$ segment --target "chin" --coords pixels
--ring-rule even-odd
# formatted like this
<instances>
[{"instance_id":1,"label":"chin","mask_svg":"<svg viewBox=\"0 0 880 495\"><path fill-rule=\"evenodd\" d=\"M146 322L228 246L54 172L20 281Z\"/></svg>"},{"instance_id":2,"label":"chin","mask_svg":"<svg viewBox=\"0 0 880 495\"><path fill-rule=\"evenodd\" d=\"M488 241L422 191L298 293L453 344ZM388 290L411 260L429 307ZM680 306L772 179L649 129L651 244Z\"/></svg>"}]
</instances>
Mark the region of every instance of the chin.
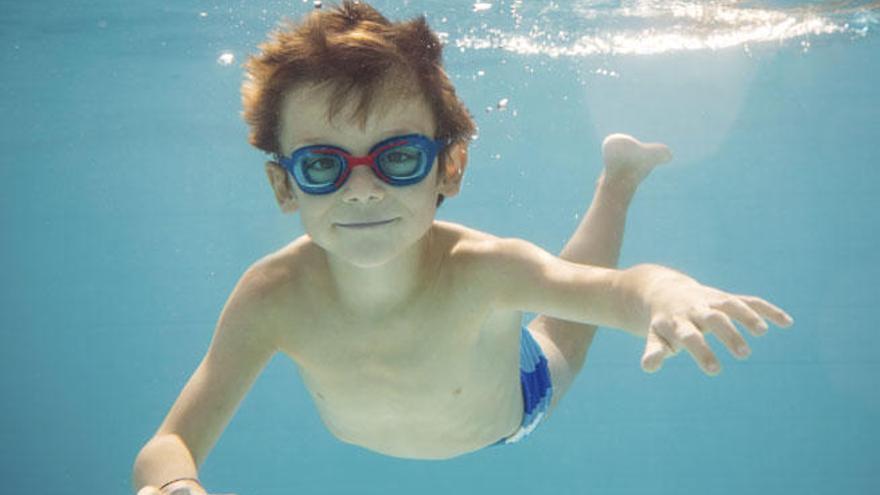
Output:
<instances>
[{"instance_id":1,"label":"chin","mask_svg":"<svg viewBox=\"0 0 880 495\"><path fill-rule=\"evenodd\" d=\"M331 255L352 265L362 268L378 267L391 261L406 251L408 242L397 235L387 232L349 232L337 230L326 232L324 236L313 240Z\"/></svg>"}]
</instances>

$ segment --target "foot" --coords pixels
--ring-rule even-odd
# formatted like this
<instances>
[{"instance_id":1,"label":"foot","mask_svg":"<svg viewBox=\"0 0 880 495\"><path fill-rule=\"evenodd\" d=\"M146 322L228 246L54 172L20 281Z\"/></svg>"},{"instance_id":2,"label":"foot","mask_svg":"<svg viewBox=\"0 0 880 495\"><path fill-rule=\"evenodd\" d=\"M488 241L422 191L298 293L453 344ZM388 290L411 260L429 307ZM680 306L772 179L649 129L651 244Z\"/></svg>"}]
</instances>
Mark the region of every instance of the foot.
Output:
<instances>
[{"instance_id":1,"label":"foot","mask_svg":"<svg viewBox=\"0 0 880 495\"><path fill-rule=\"evenodd\" d=\"M606 180L615 181L621 181L636 186L649 175L656 166L671 160L672 154L668 146L661 143L643 143L626 134L611 134L604 139L602 146L602 151L605 168L605 173Z\"/></svg>"}]
</instances>

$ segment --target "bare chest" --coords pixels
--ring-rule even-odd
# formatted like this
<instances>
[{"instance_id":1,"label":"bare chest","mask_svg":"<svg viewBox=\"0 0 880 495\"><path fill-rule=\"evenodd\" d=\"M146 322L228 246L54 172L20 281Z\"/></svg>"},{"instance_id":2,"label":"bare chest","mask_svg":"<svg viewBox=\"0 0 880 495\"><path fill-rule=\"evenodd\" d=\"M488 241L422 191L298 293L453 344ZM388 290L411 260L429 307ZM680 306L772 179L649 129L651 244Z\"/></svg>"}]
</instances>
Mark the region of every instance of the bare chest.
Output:
<instances>
[{"instance_id":1,"label":"bare chest","mask_svg":"<svg viewBox=\"0 0 880 495\"><path fill-rule=\"evenodd\" d=\"M392 316L379 319L353 319L331 312L298 312L295 330L282 335L281 348L295 362L325 425L339 439L390 455L421 458L444 458L477 449L510 433L519 423L522 411L519 375L519 313L493 313L468 302L432 300L416 304Z\"/></svg>"}]
</instances>

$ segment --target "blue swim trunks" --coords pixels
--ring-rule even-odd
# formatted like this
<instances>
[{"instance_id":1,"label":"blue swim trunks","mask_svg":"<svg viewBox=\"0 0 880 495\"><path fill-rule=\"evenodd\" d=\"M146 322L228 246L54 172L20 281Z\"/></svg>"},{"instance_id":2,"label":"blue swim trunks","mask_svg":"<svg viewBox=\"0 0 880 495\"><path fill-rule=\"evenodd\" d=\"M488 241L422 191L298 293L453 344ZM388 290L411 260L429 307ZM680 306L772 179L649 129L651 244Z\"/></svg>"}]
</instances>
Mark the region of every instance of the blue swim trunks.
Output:
<instances>
[{"instance_id":1,"label":"blue swim trunks","mask_svg":"<svg viewBox=\"0 0 880 495\"><path fill-rule=\"evenodd\" d=\"M520 351L520 375L524 406L524 413L520 428L511 436L500 440L491 446L515 443L526 437L538 426L550 405L552 396L552 383L547 360L538 344L524 326L521 330Z\"/></svg>"}]
</instances>

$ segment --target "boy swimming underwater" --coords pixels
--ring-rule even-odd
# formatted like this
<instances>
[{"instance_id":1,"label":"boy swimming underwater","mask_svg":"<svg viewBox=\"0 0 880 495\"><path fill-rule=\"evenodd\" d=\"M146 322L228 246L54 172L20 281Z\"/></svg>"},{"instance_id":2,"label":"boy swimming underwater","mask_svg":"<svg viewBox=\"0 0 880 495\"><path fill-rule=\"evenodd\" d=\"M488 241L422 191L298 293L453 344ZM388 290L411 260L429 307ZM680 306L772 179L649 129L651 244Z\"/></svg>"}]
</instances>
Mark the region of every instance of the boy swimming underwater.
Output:
<instances>
[{"instance_id":1,"label":"boy swimming underwater","mask_svg":"<svg viewBox=\"0 0 880 495\"><path fill-rule=\"evenodd\" d=\"M603 144L604 169L588 212L558 258L524 240L499 238L464 226L434 220L438 204L459 193L474 125L441 67L441 44L423 19L392 24L366 4L346 2L337 9L314 12L301 23L278 31L247 64L249 79L243 87L245 118L251 126L251 143L276 157L265 168L281 210L300 214L306 235L253 264L242 276L223 308L209 349L152 439L141 449L134 466L134 488L142 493L204 494L197 471L261 371L277 351L294 360L325 425L338 439L390 456L420 459L445 459L494 445L515 443L530 433L557 405L580 370L597 325L624 330L647 340L641 367L655 372L665 359L685 349L705 373L717 374L719 365L703 334L714 332L736 357L746 358L749 348L732 321L739 321L756 336L767 332L765 318L782 327L793 323L784 311L757 297L730 294L704 285L679 272L648 263L616 271L628 204L642 179L672 155L663 144L645 145L626 135L610 135ZM540 314L524 329L521 322L523 311Z\"/></svg>"}]
</instances>

